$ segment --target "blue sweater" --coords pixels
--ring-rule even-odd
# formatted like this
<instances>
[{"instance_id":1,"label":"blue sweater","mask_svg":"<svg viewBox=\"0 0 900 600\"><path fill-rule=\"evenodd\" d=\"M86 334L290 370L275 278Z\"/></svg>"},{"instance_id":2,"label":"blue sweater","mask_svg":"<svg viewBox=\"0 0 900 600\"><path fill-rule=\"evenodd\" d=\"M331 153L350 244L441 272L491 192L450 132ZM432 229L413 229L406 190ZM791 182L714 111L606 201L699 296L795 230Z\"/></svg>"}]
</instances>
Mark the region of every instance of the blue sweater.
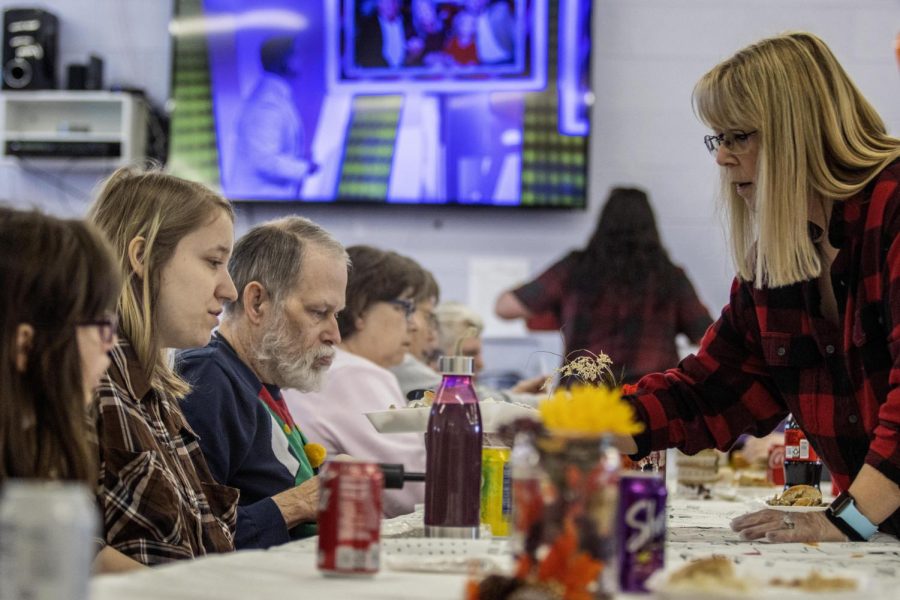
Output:
<instances>
[{"instance_id":1,"label":"blue sweater","mask_svg":"<svg viewBox=\"0 0 900 600\"><path fill-rule=\"evenodd\" d=\"M176 361L176 370L192 385L192 391L182 402L182 410L190 425L200 438L199 443L212 474L218 482L240 489L235 545L237 549L265 548L316 533L314 525L302 524L288 531L282 513L270 497L295 486L296 467L290 471L286 463L306 461L306 456L298 457L289 452L285 435L273 425L273 420L257 394L265 386L274 398L280 394L279 387L263 384L218 332L207 347L179 352Z\"/></svg>"}]
</instances>

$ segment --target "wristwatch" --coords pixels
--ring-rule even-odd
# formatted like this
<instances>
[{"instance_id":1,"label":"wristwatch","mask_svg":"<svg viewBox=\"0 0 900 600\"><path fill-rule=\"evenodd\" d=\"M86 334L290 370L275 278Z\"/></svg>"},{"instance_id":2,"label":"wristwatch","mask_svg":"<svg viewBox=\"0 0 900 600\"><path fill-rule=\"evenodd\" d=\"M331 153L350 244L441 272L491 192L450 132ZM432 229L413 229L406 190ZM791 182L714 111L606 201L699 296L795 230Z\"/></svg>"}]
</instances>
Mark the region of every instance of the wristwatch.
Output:
<instances>
[{"instance_id":1,"label":"wristwatch","mask_svg":"<svg viewBox=\"0 0 900 600\"><path fill-rule=\"evenodd\" d=\"M851 494L845 491L839 494L826 510L825 515L833 524L853 541L867 541L878 531L878 526L874 524L857 509L855 500Z\"/></svg>"}]
</instances>

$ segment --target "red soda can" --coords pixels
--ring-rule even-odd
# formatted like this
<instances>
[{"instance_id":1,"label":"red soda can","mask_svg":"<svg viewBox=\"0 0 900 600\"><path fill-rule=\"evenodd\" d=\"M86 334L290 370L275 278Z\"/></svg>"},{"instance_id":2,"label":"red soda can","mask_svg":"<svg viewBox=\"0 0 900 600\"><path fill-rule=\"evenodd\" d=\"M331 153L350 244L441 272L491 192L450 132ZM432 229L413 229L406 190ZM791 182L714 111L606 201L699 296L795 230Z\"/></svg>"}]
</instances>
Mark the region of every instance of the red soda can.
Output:
<instances>
[{"instance_id":1,"label":"red soda can","mask_svg":"<svg viewBox=\"0 0 900 600\"><path fill-rule=\"evenodd\" d=\"M785 481L784 474L785 444L774 444L769 447L768 453L767 470L767 481L774 486L784 486Z\"/></svg>"},{"instance_id":2,"label":"red soda can","mask_svg":"<svg viewBox=\"0 0 900 600\"><path fill-rule=\"evenodd\" d=\"M320 491L318 511L318 568L327 576L373 576L380 568L380 527L382 515L382 505L383 473L378 464L349 459L328 461L320 471Z\"/></svg>"}]
</instances>

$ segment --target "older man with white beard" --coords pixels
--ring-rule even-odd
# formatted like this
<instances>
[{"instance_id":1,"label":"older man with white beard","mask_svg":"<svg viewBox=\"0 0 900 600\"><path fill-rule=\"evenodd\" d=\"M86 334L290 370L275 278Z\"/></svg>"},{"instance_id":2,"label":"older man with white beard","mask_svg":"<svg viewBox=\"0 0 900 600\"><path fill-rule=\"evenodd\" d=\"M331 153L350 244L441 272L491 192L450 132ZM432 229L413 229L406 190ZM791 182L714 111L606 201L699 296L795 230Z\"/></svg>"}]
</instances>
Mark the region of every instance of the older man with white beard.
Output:
<instances>
[{"instance_id":1,"label":"older man with white beard","mask_svg":"<svg viewBox=\"0 0 900 600\"><path fill-rule=\"evenodd\" d=\"M280 389L288 387L306 391L318 390L335 354L334 346L341 341L335 315L344 308L349 260L346 251L330 234L306 218L288 217L256 226L236 242L228 267L240 297L226 307L220 326L207 347L180 352L175 363L179 373L193 388L181 406L217 482L240 489L235 548L264 548L314 534L319 488L317 470L319 457L310 451L306 437L290 415ZM210 268L220 268L211 258Z\"/></svg>"}]
</instances>

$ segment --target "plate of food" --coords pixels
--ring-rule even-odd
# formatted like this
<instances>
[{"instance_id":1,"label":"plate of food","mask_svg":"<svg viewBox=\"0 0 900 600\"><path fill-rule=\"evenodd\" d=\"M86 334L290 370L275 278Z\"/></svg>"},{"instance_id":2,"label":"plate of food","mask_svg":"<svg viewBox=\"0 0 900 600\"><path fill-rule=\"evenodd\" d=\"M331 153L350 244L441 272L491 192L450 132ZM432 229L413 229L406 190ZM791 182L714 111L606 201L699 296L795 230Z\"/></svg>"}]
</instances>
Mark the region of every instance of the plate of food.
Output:
<instances>
[{"instance_id":1,"label":"plate of food","mask_svg":"<svg viewBox=\"0 0 900 600\"><path fill-rule=\"evenodd\" d=\"M655 593L658 598L677 600L696 598L704 600L713 600L721 598L754 598L754 591L758 591L758 585L737 570L733 562L728 557L713 555L708 557L698 558L676 568L669 568L655 572L646 582L647 589Z\"/></svg>"},{"instance_id":2,"label":"plate of food","mask_svg":"<svg viewBox=\"0 0 900 600\"><path fill-rule=\"evenodd\" d=\"M426 432L431 406L421 406L422 407L401 408L365 413L375 429L381 433L417 433ZM494 433L503 425L514 421L520 418L538 419L538 410L527 406L506 402L501 402L491 399L487 399L479 403L482 419L483 432Z\"/></svg>"},{"instance_id":3,"label":"plate of food","mask_svg":"<svg viewBox=\"0 0 900 600\"><path fill-rule=\"evenodd\" d=\"M730 558L718 555L698 558L677 567L658 571L647 582L647 587L659 598L670 600L723 600L727 598L790 598L796 596L805 598L816 597L838 600L856 598L869 587L869 579L861 573L843 571L826 572L800 565L792 565L781 570L790 575L781 575L734 563Z\"/></svg>"},{"instance_id":4,"label":"plate of food","mask_svg":"<svg viewBox=\"0 0 900 600\"><path fill-rule=\"evenodd\" d=\"M822 511L826 509L828 505L823 502L823 498L821 492L813 486L805 485L796 485L788 488L782 492L762 501L762 508L768 508L788 512L809 512Z\"/></svg>"}]
</instances>

